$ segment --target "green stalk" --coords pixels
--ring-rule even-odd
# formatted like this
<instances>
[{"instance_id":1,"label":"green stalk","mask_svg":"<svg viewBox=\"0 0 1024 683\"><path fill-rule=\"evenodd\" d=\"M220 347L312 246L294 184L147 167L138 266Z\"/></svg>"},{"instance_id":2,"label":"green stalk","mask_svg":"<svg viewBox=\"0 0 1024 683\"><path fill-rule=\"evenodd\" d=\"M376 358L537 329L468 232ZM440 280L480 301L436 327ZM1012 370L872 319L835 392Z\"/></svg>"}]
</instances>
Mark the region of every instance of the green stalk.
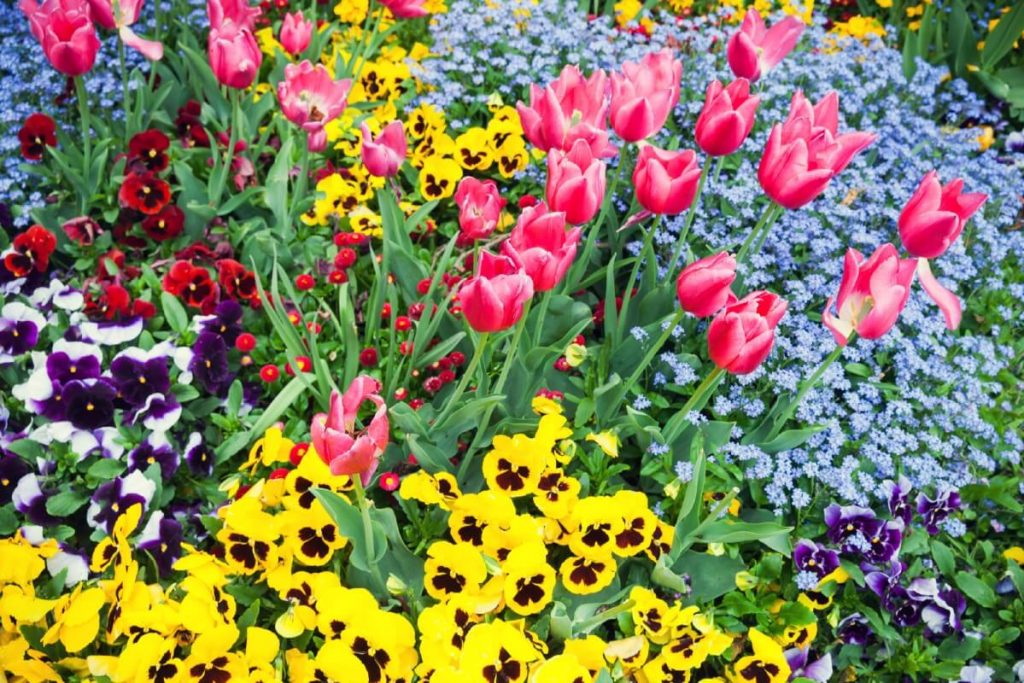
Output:
<instances>
[{"instance_id":1,"label":"green stalk","mask_svg":"<svg viewBox=\"0 0 1024 683\"><path fill-rule=\"evenodd\" d=\"M647 352L641 362L625 383L623 391L624 395L628 393L636 382L652 361L654 357L664 345L685 314L685 310L679 309L670 321L670 322L661 335Z\"/></svg>"},{"instance_id":2,"label":"green stalk","mask_svg":"<svg viewBox=\"0 0 1024 683\"><path fill-rule=\"evenodd\" d=\"M625 319L631 302L634 284L639 274L640 267L644 257L650 250L654 235L661 221L661 216L656 216L645 235L641 249L634 261L622 298L622 305L616 321L615 342L618 343L621 338Z\"/></svg>"},{"instance_id":3,"label":"green stalk","mask_svg":"<svg viewBox=\"0 0 1024 683\"><path fill-rule=\"evenodd\" d=\"M241 95L236 89L228 88L231 102L230 129L229 142L227 152L215 181L214 187L210 197L210 203L215 209L218 205L229 175L234 157L234 152L239 136L240 107L239 102Z\"/></svg>"},{"instance_id":4,"label":"green stalk","mask_svg":"<svg viewBox=\"0 0 1024 683\"><path fill-rule=\"evenodd\" d=\"M81 214L86 214L93 190L91 175L91 147L90 112L83 77L78 75L74 80L78 104L83 140L83 181L85 189L84 195L80 198Z\"/></svg>"},{"instance_id":5,"label":"green stalk","mask_svg":"<svg viewBox=\"0 0 1024 683\"><path fill-rule=\"evenodd\" d=\"M680 416L684 419L678 423L680 424L685 420L685 416L695 409L695 408L719 382L725 371L717 365L704 379L681 409L675 415ZM665 433L664 436L666 443L672 443L679 434L674 433L678 430L674 425L669 428L669 433Z\"/></svg>"},{"instance_id":6,"label":"green stalk","mask_svg":"<svg viewBox=\"0 0 1024 683\"><path fill-rule=\"evenodd\" d=\"M307 139L306 144L302 145L300 155L299 170L299 174L296 180L295 190L292 198L291 211L290 213L293 223L298 215L298 209L307 192L309 169L309 144Z\"/></svg>"},{"instance_id":7,"label":"green stalk","mask_svg":"<svg viewBox=\"0 0 1024 683\"><path fill-rule=\"evenodd\" d=\"M816 369L801 385L793 400L781 415L775 426L767 438L767 440L773 439L795 413L800 404L807 394L821 379L823 375L834 362L839 359L846 347L837 344L836 348L828 355ZM849 336L848 343L853 342L856 338L856 331Z\"/></svg>"},{"instance_id":8,"label":"green stalk","mask_svg":"<svg viewBox=\"0 0 1024 683\"><path fill-rule=\"evenodd\" d=\"M539 347L541 343L543 330L543 325L550 303L552 292L550 290L543 293L538 311L537 319L537 323L532 341L532 347Z\"/></svg>"},{"instance_id":9,"label":"green stalk","mask_svg":"<svg viewBox=\"0 0 1024 683\"><path fill-rule=\"evenodd\" d=\"M369 512L369 506L360 475L356 474L350 477L356 497L361 516L365 542L365 550L368 566L372 564L375 553L372 523ZM379 572L370 571L371 579L379 595L387 595L386 585L382 582Z\"/></svg>"},{"instance_id":10,"label":"green stalk","mask_svg":"<svg viewBox=\"0 0 1024 683\"><path fill-rule=\"evenodd\" d=\"M125 138L126 144L132 133L132 128L131 109L125 51L125 45L123 41L119 39L118 44L118 55L122 86L122 91L123 107L125 123Z\"/></svg>"},{"instance_id":11,"label":"green stalk","mask_svg":"<svg viewBox=\"0 0 1024 683\"><path fill-rule=\"evenodd\" d=\"M742 245L736 256L737 264L743 263L755 239L762 230L767 234L774 222L781 214L784 209L773 201L768 206L763 214Z\"/></svg>"},{"instance_id":12,"label":"green stalk","mask_svg":"<svg viewBox=\"0 0 1024 683\"><path fill-rule=\"evenodd\" d=\"M602 208L596 220L590 229L582 254L573 265L561 291L570 292L574 290L581 275L586 271L587 265L596 242L596 236L608 213L611 209L613 198L620 182L626 163L624 152L620 152L620 161L610 187L606 188L606 192Z\"/></svg>"},{"instance_id":13,"label":"green stalk","mask_svg":"<svg viewBox=\"0 0 1024 683\"><path fill-rule=\"evenodd\" d=\"M603 623L620 615L628 612L635 606L635 601L631 599L623 602L616 606L600 612L591 617L579 622L575 627L576 632L584 634Z\"/></svg>"},{"instance_id":14,"label":"green stalk","mask_svg":"<svg viewBox=\"0 0 1024 683\"><path fill-rule=\"evenodd\" d=\"M687 213L684 224L680 231L667 271L670 276L673 273L680 257L686 238L695 218L696 212L700 205L704 188L708 175L711 164L710 159L705 162L700 175L695 197ZM716 168L720 167L722 157L720 157L716 163Z\"/></svg>"}]
</instances>

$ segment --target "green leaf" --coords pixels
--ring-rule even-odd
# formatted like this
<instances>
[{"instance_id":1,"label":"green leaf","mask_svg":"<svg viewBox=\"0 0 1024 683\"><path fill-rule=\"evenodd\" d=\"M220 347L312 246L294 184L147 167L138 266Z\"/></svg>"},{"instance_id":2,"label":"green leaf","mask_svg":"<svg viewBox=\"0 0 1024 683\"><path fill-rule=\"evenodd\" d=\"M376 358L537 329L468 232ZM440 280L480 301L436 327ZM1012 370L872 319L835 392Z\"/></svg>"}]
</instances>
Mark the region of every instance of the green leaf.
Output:
<instances>
[{"instance_id":1,"label":"green leaf","mask_svg":"<svg viewBox=\"0 0 1024 683\"><path fill-rule=\"evenodd\" d=\"M7 445L6 449L20 456L27 461L34 462L39 458L43 458L45 455L41 445L36 441L29 439L19 439Z\"/></svg>"},{"instance_id":2,"label":"green leaf","mask_svg":"<svg viewBox=\"0 0 1024 683\"><path fill-rule=\"evenodd\" d=\"M981 54L982 69L991 70L1013 47L1014 43L1018 41L1024 31L1024 3L1016 2L1011 10L1002 16L999 21L985 39L985 44Z\"/></svg>"},{"instance_id":3,"label":"green leaf","mask_svg":"<svg viewBox=\"0 0 1024 683\"><path fill-rule=\"evenodd\" d=\"M769 454L777 453L799 447L807 441L810 437L824 429L824 425L814 425L814 426L798 429L784 431L774 438L767 442L759 445L760 449Z\"/></svg>"},{"instance_id":4,"label":"green leaf","mask_svg":"<svg viewBox=\"0 0 1024 683\"><path fill-rule=\"evenodd\" d=\"M978 652L981 642L980 638L976 638L969 636L951 635L944 640L939 646L938 651L939 657L945 660L950 660L965 661L971 659Z\"/></svg>"},{"instance_id":5,"label":"green leaf","mask_svg":"<svg viewBox=\"0 0 1024 683\"><path fill-rule=\"evenodd\" d=\"M677 573L689 575L691 590L690 599L697 604L707 603L735 589L735 575L745 568L742 560L731 558L726 555L717 556L689 551L684 554L673 568Z\"/></svg>"},{"instance_id":6,"label":"green leaf","mask_svg":"<svg viewBox=\"0 0 1024 683\"><path fill-rule=\"evenodd\" d=\"M719 520L706 526L700 537L702 541L709 543L741 543L760 540L792 531L792 527L784 526L775 522L760 522L756 523L738 522L727 520Z\"/></svg>"},{"instance_id":7,"label":"green leaf","mask_svg":"<svg viewBox=\"0 0 1024 683\"><path fill-rule=\"evenodd\" d=\"M325 489L315 488L311 491L321 503L334 521L342 535L348 538L352 545L351 562L356 568L364 572L374 572L376 564L386 552L388 547L387 538L380 524L370 524L373 539L373 557L368 557L367 549L368 547L366 529L362 512L339 494Z\"/></svg>"},{"instance_id":8,"label":"green leaf","mask_svg":"<svg viewBox=\"0 0 1024 683\"><path fill-rule=\"evenodd\" d=\"M986 583L974 575L961 570L956 574L955 579L956 585L974 602L982 607L991 608L995 606L996 602L996 596L992 588Z\"/></svg>"},{"instance_id":9,"label":"green leaf","mask_svg":"<svg viewBox=\"0 0 1024 683\"><path fill-rule=\"evenodd\" d=\"M189 318L184 308L178 298L168 292L164 291L160 296L162 309L165 318L173 331L179 335L185 332L188 328Z\"/></svg>"},{"instance_id":10,"label":"green leaf","mask_svg":"<svg viewBox=\"0 0 1024 683\"><path fill-rule=\"evenodd\" d=\"M65 517L75 512L88 502L90 497L72 489L68 489L58 493L46 501L46 509L49 514L59 517Z\"/></svg>"},{"instance_id":11,"label":"green leaf","mask_svg":"<svg viewBox=\"0 0 1024 683\"><path fill-rule=\"evenodd\" d=\"M972 20L965 8L962 0L953 0L951 12L949 18L949 67L955 76L964 77L967 73L966 65L976 63L978 56L977 45L978 41L972 25Z\"/></svg>"},{"instance_id":12,"label":"green leaf","mask_svg":"<svg viewBox=\"0 0 1024 683\"><path fill-rule=\"evenodd\" d=\"M292 158L294 142L292 137L288 136L283 142L269 171L265 183L265 193L264 200L274 217L275 225L284 228L289 227L288 184L289 175L293 165Z\"/></svg>"},{"instance_id":13,"label":"green leaf","mask_svg":"<svg viewBox=\"0 0 1024 683\"><path fill-rule=\"evenodd\" d=\"M227 409L228 415L238 415L243 398L243 389L240 379L235 379L230 386L227 399Z\"/></svg>"},{"instance_id":14,"label":"green leaf","mask_svg":"<svg viewBox=\"0 0 1024 683\"><path fill-rule=\"evenodd\" d=\"M417 435L411 434L406 434L406 442L421 467L431 473L444 472L450 472L454 470L448 458L443 451L434 445L420 439Z\"/></svg>"},{"instance_id":15,"label":"green leaf","mask_svg":"<svg viewBox=\"0 0 1024 683\"><path fill-rule=\"evenodd\" d=\"M1021 636L1021 629L1017 627L1011 626L999 629L992 633L987 639L988 643L997 646L1006 645L1015 641Z\"/></svg>"},{"instance_id":16,"label":"green leaf","mask_svg":"<svg viewBox=\"0 0 1024 683\"><path fill-rule=\"evenodd\" d=\"M949 547L937 540L931 541L931 553L934 560L941 573L945 575L953 575L955 571L955 558Z\"/></svg>"},{"instance_id":17,"label":"green leaf","mask_svg":"<svg viewBox=\"0 0 1024 683\"><path fill-rule=\"evenodd\" d=\"M236 624L239 631L244 633L248 627L256 625L260 612L261 603L258 597L252 603L238 619Z\"/></svg>"},{"instance_id":18,"label":"green leaf","mask_svg":"<svg viewBox=\"0 0 1024 683\"><path fill-rule=\"evenodd\" d=\"M19 521L10 504L0 508L0 537L7 537L13 534L19 525Z\"/></svg>"},{"instance_id":19,"label":"green leaf","mask_svg":"<svg viewBox=\"0 0 1024 683\"><path fill-rule=\"evenodd\" d=\"M110 459L102 459L93 463L86 472L86 476L102 481L109 481L124 471L125 467L124 463L118 460Z\"/></svg>"}]
</instances>

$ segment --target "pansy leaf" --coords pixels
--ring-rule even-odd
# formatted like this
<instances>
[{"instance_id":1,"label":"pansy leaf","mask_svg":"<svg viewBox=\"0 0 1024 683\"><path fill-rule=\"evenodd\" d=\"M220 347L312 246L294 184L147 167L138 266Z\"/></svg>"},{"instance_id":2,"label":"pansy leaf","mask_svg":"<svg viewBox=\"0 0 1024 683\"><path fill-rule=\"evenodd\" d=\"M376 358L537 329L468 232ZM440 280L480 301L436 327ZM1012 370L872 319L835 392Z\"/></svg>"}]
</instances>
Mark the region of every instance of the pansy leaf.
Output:
<instances>
[{"instance_id":1,"label":"pansy leaf","mask_svg":"<svg viewBox=\"0 0 1024 683\"><path fill-rule=\"evenodd\" d=\"M931 541L931 553L936 565L943 575L949 576L954 574L955 570L955 558L949 547L937 540Z\"/></svg>"},{"instance_id":2,"label":"pansy leaf","mask_svg":"<svg viewBox=\"0 0 1024 683\"><path fill-rule=\"evenodd\" d=\"M958 588L963 591L965 595L977 604L983 607L990 608L994 607L996 603L996 596L993 590L986 582L974 575L961 570L955 577L955 582Z\"/></svg>"},{"instance_id":3,"label":"pansy leaf","mask_svg":"<svg viewBox=\"0 0 1024 683\"><path fill-rule=\"evenodd\" d=\"M75 512L88 502L89 498L88 496L72 489L66 489L49 498L46 502L46 511L50 514L59 517L65 517Z\"/></svg>"}]
</instances>

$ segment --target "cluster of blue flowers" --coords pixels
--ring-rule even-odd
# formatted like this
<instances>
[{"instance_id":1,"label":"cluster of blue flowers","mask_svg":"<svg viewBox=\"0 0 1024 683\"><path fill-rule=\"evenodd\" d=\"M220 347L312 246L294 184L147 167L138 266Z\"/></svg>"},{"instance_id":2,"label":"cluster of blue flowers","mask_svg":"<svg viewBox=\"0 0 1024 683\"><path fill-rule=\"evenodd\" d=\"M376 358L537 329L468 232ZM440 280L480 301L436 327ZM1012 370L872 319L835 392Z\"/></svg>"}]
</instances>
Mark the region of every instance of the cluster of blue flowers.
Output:
<instances>
[{"instance_id":1,"label":"cluster of blue flowers","mask_svg":"<svg viewBox=\"0 0 1024 683\"><path fill-rule=\"evenodd\" d=\"M762 480L766 497L775 508L808 507L816 497L864 505L877 495L880 482L904 474L918 487L946 490L994 473L1002 464L1019 462L1024 443L1015 432L1001 433L983 417L985 411L1005 408L997 403L1004 388L996 376L1011 363L1012 350L997 341L1003 327L1015 325L1020 312L1001 306L997 319L973 320L977 300L986 292L1001 290L1020 301L1024 286L1007 282L1007 258L1024 251L1024 236L1011 228L1020 203L1006 188L1021 187L1023 166L996 149L981 153L977 139L981 130L961 127L964 122L989 123L999 119L962 81L948 81L946 69L921 63L912 81L904 78L900 53L879 43L840 42L820 25L807 28L800 48L755 86L762 100L756 131L719 176L710 178L690 235L697 256L738 246L759 217L765 204L755 170L771 124L785 119L793 92L800 88L814 102L833 89L838 91L846 128L876 132L879 139L844 171L822 197L800 211L786 213L744 271L745 288L774 290L790 302L790 313L780 325L776 352L758 372L724 383L710 406L718 419L748 422L763 414L779 394L791 394L835 346L818 318L828 296L834 296L842 275L842 255L850 246L868 254L885 242L899 243L895 219L925 173L934 168L944 182L963 176L968 191L988 193L991 197L959 241L933 265L938 277L965 301L967 319L959 332L948 332L938 309L918 290L913 293L897 327L878 341L857 340L807 397L795 416L801 424L825 427L800 448L770 455L740 443L741 429L717 457L740 465L748 478ZM426 100L445 108L479 104L496 90L507 102L526 98L528 84L549 82L565 63L609 69L665 46L686 46L681 101L674 121L687 147L709 81L732 79L719 48L732 29L711 17L657 23L650 38L615 29L609 20L566 11L558 0L457 3L432 26L438 59L428 62L425 79L432 88ZM701 378L672 353L664 353L649 391L667 383L695 385ZM686 215L662 222L654 244L671 245ZM693 337L677 339L678 351L693 351ZM628 202L628 188L616 198L624 211Z\"/></svg>"}]
</instances>

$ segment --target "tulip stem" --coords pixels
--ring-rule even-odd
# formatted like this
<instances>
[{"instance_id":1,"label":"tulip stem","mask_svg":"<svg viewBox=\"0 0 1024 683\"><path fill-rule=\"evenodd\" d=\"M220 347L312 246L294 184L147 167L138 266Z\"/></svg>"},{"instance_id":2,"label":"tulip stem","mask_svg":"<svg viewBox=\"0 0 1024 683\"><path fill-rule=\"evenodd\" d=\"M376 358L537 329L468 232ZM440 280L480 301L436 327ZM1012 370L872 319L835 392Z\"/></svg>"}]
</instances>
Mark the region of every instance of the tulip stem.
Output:
<instances>
[{"instance_id":1,"label":"tulip stem","mask_svg":"<svg viewBox=\"0 0 1024 683\"><path fill-rule=\"evenodd\" d=\"M365 544L366 566L372 566L375 562L375 548L372 523L369 512L369 505L360 474L354 474L349 476L353 484L353 489L361 515ZM380 597L387 594L386 587L381 581L380 573L370 570L371 580Z\"/></svg>"},{"instance_id":2,"label":"tulip stem","mask_svg":"<svg viewBox=\"0 0 1024 683\"><path fill-rule=\"evenodd\" d=\"M520 319L516 325L506 352L506 356L497 383L490 391L490 395L500 395L508 378L509 373L517 355L520 339L526 326L526 322L532 302L532 298L527 300ZM464 455L458 471L457 481L463 482L470 460L486 430L497 403L492 402L485 410L474 437Z\"/></svg>"},{"instance_id":3,"label":"tulip stem","mask_svg":"<svg viewBox=\"0 0 1024 683\"><path fill-rule=\"evenodd\" d=\"M574 629L577 633L584 634L615 617L628 612L635 606L635 600L629 599L616 606L597 613L593 616L582 621L575 625Z\"/></svg>"},{"instance_id":4,"label":"tulip stem","mask_svg":"<svg viewBox=\"0 0 1024 683\"><path fill-rule=\"evenodd\" d=\"M712 391L724 375L724 370L717 365L704 379L684 405L667 424L663 434L666 444L671 444L678 436L679 425L684 423L688 414L706 402L707 395Z\"/></svg>"},{"instance_id":5,"label":"tulip stem","mask_svg":"<svg viewBox=\"0 0 1024 683\"><path fill-rule=\"evenodd\" d=\"M454 391L449 398L442 412L434 422L433 427L438 428L442 426L444 422L450 414L466 389L471 379L475 374L484 354L484 352L490 337L490 333L481 333L472 357L469 364L464 371L459 383Z\"/></svg>"},{"instance_id":6,"label":"tulip stem","mask_svg":"<svg viewBox=\"0 0 1024 683\"><path fill-rule=\"evenodd\" d=\"M565 280L564 292L569 292L575 289L580 278L586 271L591 254L596 243L597 234L608 213L612 206L614 195L618 187L626 161L624 151L620 151L619 162L611 184L606 191L602 208L594 224L589 231L582 255L572 266L569 275Z\"/></svg>"},{"instance_id":7,"label":"tulip stem","mask_svg":"<svg viewBox=\"0 0 1024 683\"><path fill-rule=\"evenodd\" d=\"M307 144L303 145L300 153L299 170L294 190L294 194L292 198L291 217L293 224L298 215L298 210L305 196L307 191L309 169L309 145L307 139ZM284 228L287 226L280 226Z\"/></svg>"},{"instance_id":8,"label":"tulip stem","mask_svg":"<svg viewBox=\"0 0 1024 683\"><path fill-rule=\"evenodd\" d=\"M82 75L74 78L83 138L83 178L84 190L83 195L80 199L81 211L84 216L91 199L92 188L91 173L91 148L90 115L86 89Z\"/></svg>"},{"instance_id":9,"label":"tulip stem","mask_svg":"<svg viewBox=\"0 0 1024 683\"><path fill-rule=\"evenodd\" d=\"M623 391L623 395L627 394L639 379L641 375L650 364L657 353L664 345L685 314L684 310L680 308L671 319L660 336L647 352L641 362L628 379L625 384Z\"/></svg>"},{"instance_id":10,"label":"tulip stem","mask_svg":"<svg viewBox=\"0 0 1024 683\"><path fill-rule=\"evenodd\" d=\"M621 338L630 304L633 298L633 288L639 274L641 265L646 254L650 251L653 237L661 222L661 216L656 216L646 232L642 246L634 261L626 287L623 293L621 309L617 317L617 323L615 333L615 342L618 343ZM656 263L651 263L656 268Z\"/></svg>"},{"instance_id":11,"label":"tulip stem","mask_svg":"<svg viewBox=\"0 0 1024 683\"><path fill-rule=\"evenodd\" d=\"M132 137L132 123L128 77L125 53L125 45L123 40L118 40L118 55L122 84L122 94L124 115L125 135L125 143Z\"/></svg>"},{"instance_id":12,"label":"tulip stem","mask_svg":"<svg viewBox=\"0 0 1024 683\"><path fill-rule=\"evenodd\" d=\"M736 258L737 263L743 263L747 254L753 244L756 237L763 231L766 237L776 219L780 216L783 210L782 207L774 202L771 202L766 209L759 220L742 245L737 253ZM760 241L763 245L764 238Z\"/></svg>"},{"instance_id":13,"label":"tulip stem","mask_svg":"<svg viewBox=\"0 0 1024 683\"><path fill-rule=\"evenodd\" d=\"M808 392L819 382L826 371L834 362L840 358L846 347L837 344L836 348L823 360L812 374L803 382L794 398L780 416L766 440L774 439L796 411ZM852 332L847 343L854 341L856 337L856 332Z\"/></svg>"},{"instance_id":14,"label":"tulip stem","mask_svg":"<svg viewBox=\"0 0 1024 683\"><path fill-rule=\"evenodd\" d=\"M228 88L231 108L229 123L229 139L228 148L222 161L223 165L219 168L214 187L209 198L211 206L217 209L233 162L235 147L239 138L239 103L240 93L232 88Z\"/></svg>"},{"instance_id":15,"label":"tulip stem","mask_svg":"<svg viewBox=\"0 0 1024 683\"><path fill-rule=\"evenodd\" d=\"M688 210L685 220L678 236L674 250L666 272L670 276L674 271L682 252L686 238L695 219L696 213L700 205L705 185L711 164L709 159L704 165L701 172L694 200ZM719 157L716 163L716 169L720 168L721 161L725 157Z\"/></svg>"},{"instance_id":16,"label":"tulip stem","mask_svg":"<svg viewBox=\"0 0 1024 683\"><path fill-rule=\"evenodd\" d=\"M532 341L532 347L540 346L542 339L544 319L545 319L550 303L552 293L550 290L543 293L537 315L537 321Z\"/></svg>"}]
</instances>

